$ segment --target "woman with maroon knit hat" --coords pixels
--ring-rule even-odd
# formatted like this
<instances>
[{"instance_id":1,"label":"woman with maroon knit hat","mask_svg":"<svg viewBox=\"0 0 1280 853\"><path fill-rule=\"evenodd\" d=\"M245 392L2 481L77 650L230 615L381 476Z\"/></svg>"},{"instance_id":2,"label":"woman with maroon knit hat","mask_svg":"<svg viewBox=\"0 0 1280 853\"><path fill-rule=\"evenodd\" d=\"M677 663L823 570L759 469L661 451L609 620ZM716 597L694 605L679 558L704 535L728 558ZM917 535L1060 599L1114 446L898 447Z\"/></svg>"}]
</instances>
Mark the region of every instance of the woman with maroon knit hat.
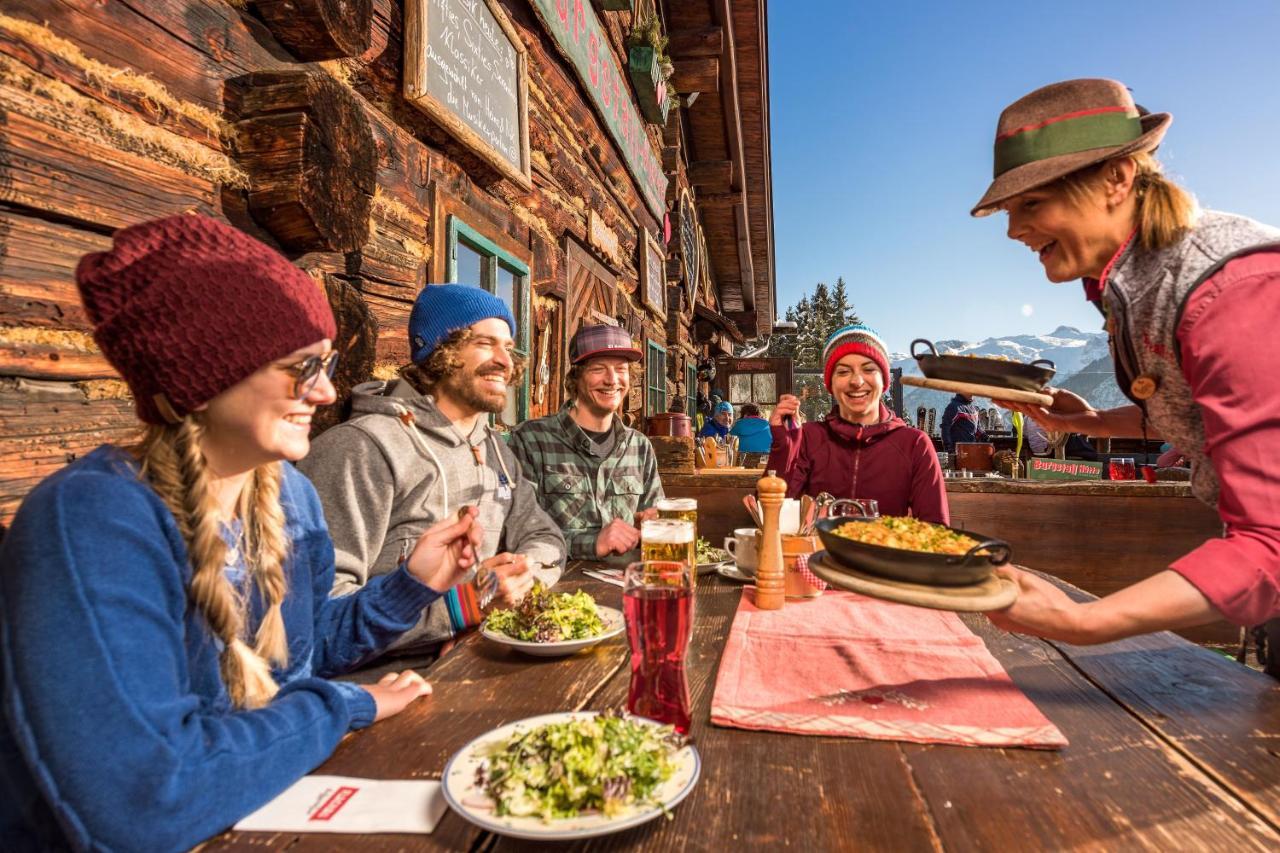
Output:
<instances>
[{"instance_id":1,"label":"woman with maroon knit hat","mask_svg":"<svg viewBox=\"0 0 1280 853\"><path fill-rule=\"evenodd\" d=\"M398 712L430 687L410 671L367 687L325 680L370 658L414 624L422 610L472 566L479 530L470 512L427 530L399 569L346 598L330 599L335 557L315 491L288 463L305 455L315 407L333 402L334 320L319 285L269 247L216 220L179 215L120 230L110 250L83 257L76 280L100 350L129 385L144 430L132 446L104 445L45 480L27 496L0 548L0 672L5 706L0 728L0 787L16 795L0 798L0 836L9 850L82 849L177 850L190 848L258 808L324 760L346 733Z\"/></svg>"},{"instance_id":2,"label":"woman with maroon knit hat","mask_svg":"<svg viewBox=\"0 0 1280 853\"><path fill-rule=\"evenodd\" d=\"M833 410L821 421L793 427L800 402L794 395L783 395L771 416L772 446L768 465L787 480L787 498L828 492L839 498L875 499L883 515L910 516L946 525L949 518L943 475L929 437L894 415L881 401L889 374L887 350L878 335L865 325L848 325L834 332L824 346L824 383L834 398Z\"/></svg>"},{"instance_id":3,"label":"woman with maroon knit hat","mask_svg":"<svg viewBox=\"0 0 1280 853\"><path fill-rule=\"evenodd\" d=\"M1081 605L1031 573L1006 570L1021 585L1018 602L992 620L1009 629L1079 644L1108 641L1145 632L1194 626L1225 618L1245 626L1280 618L1280 487L1266 464L1280 444L1280 379L1267 352L1280 311L1280 230L1238 215L1200 210L1187 192L1164 176L1153 154L1171 124L1171 115L1141 111L1121 82L1082 78L1048 85L1014 102L1000 115L995 143L995 179L972 212L976 217L1000 210L1008 214L1007 236L1033 250L1050 282L1082 281L1085 295L1104 315L1119 386L1132 405L1097 411L1076 395L1052 388L1053 406L1010 405L1052 430L1121 437L1158 436L1180 447L1192 461L1192 493L1218 510L1227 531L1173 562L1167 570L1095 602Z\"/></svg>"}]
</instances>

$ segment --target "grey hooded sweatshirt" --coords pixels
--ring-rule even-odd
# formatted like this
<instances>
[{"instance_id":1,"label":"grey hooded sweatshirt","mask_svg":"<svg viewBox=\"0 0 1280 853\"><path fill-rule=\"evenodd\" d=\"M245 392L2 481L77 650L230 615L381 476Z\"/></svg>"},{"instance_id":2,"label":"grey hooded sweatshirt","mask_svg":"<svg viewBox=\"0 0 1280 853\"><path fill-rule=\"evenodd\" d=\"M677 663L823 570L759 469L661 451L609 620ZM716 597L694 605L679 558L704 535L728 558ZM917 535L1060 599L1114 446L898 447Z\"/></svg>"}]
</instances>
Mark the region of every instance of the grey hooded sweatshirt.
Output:
<instances>
[{"instance_id":1,"label":"grey hooded sweatshirt","mask_svg":"<svg viewBox=\"0 0 1280 853\"><path fill-rule=\"evenodd\" d=\"M506 551L527 556L537 577L549 586L558 581L567 550L562 533L538 504L536 494L512 452L481 417L469 436L462 435L436 406L431 396L418 394L406 381L367 382L353 389L351 419L320 434L298 467L317 487L337 556L333 597L354 593L374 576L392 572L428 526L468 505L478 506L485 533L481 559ZM443 597L429 607L417 625L390 647L395 650L419 651L440 643L454 635L446 603Z\"/></svg>"}]
</instances>

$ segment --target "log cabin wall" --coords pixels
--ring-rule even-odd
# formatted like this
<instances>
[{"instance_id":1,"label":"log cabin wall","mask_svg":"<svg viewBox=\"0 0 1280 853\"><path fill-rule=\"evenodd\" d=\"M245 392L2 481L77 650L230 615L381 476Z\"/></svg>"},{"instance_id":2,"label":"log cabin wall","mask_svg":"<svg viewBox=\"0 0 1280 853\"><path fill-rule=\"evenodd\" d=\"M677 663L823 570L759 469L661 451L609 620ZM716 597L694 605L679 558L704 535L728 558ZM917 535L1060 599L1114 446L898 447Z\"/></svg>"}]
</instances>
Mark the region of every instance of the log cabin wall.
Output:
<instances>
[{"instance_id":1,"label":"log cabin wall","mask_svg":"<svg viewBox=\"0 0 1280 853\"><path fill-rule=\"evenodd\" d=\"M108 248L115 229L156 217L192 211L223 218L283 252L324 286L339 320L340 394L370 377L389 378L408 358L405 324L415 295L426 283L446 280L446 226L453 215L528 268L529 417L553 413L562 402L564 347L577 322L604 314L629 329L638 344L665 348L667 400L693 395L685 380L695 361L742 339L742 331L718 313L720 296L695 208L693 249L705 259L691 282L677 235L663 245L664 222L651 211L577 76L528 1L492 0L506 15L526 53L530 186L505 176L403 97L405 0L356 0L348 19L332 17L329 0L154 0L145 4L104 0L7 0L0 14L0 525L7 524L23 497L39 480L103 442L128 442L138 431L127 390L97 350L74 286L74 267L83 253ZM696 198L681 145L688 118L676 107L665 126L646 124L644 131L669 180L666 202L675 229L682 199ZM639 288L645 231L666 250L667 317L646 309ZM598 12L623 69L632 12ZM593 273L613 290L609 299L579 300L571 274ZM629 400L627 417L637 427L646 413L643 378ZM694 302L719 321L694 330ZM338 421L342 404L328 411L318 429ZM544 361L550 382L536 379Z\"/></svg>"}]
</instances>

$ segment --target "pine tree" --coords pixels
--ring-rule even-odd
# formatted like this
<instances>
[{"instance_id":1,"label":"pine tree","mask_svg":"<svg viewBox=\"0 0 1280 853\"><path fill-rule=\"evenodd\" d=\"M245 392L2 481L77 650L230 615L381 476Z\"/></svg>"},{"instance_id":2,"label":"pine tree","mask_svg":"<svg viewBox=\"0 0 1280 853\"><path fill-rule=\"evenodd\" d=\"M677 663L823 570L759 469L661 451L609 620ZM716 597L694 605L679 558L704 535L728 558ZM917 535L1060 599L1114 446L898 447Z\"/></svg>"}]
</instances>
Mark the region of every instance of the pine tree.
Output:
<instances>
[{"instance_id":1,"label":"pine tree","mask_svg":"<svg viewBox=\"0 0 1280 853\"><path fill-rule=\"evenodd\" d=\"M838 277L832 293L835 314L840 318L836 328L852 324L857 324L861 322L848 300L847 288L843 277Z\"/></svg>"}]
</instances>

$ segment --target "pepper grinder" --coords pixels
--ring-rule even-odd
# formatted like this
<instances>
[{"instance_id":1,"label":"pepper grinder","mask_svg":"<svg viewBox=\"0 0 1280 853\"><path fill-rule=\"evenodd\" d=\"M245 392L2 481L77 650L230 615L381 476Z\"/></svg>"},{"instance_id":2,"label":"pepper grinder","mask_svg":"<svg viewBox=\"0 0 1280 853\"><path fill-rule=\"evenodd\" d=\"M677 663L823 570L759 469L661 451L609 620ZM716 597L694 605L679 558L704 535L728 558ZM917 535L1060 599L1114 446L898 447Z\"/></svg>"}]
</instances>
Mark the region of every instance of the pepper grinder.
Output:
<instances>
[{"instance_id":1,"label":"pepper grinder","mask_svg":"<svg viewBox=\"0 0 1280 853\"><path fill-rule=\"evenodd\" d=\"M766 475L758 481L757 490L763 521L756 579L755 607L762 610L777 610L783 607L785 600L785 579L780 528L780 513L786 490L786 481L776 476L775 470L769 470Z\"/></svg>"}]
</instances>

